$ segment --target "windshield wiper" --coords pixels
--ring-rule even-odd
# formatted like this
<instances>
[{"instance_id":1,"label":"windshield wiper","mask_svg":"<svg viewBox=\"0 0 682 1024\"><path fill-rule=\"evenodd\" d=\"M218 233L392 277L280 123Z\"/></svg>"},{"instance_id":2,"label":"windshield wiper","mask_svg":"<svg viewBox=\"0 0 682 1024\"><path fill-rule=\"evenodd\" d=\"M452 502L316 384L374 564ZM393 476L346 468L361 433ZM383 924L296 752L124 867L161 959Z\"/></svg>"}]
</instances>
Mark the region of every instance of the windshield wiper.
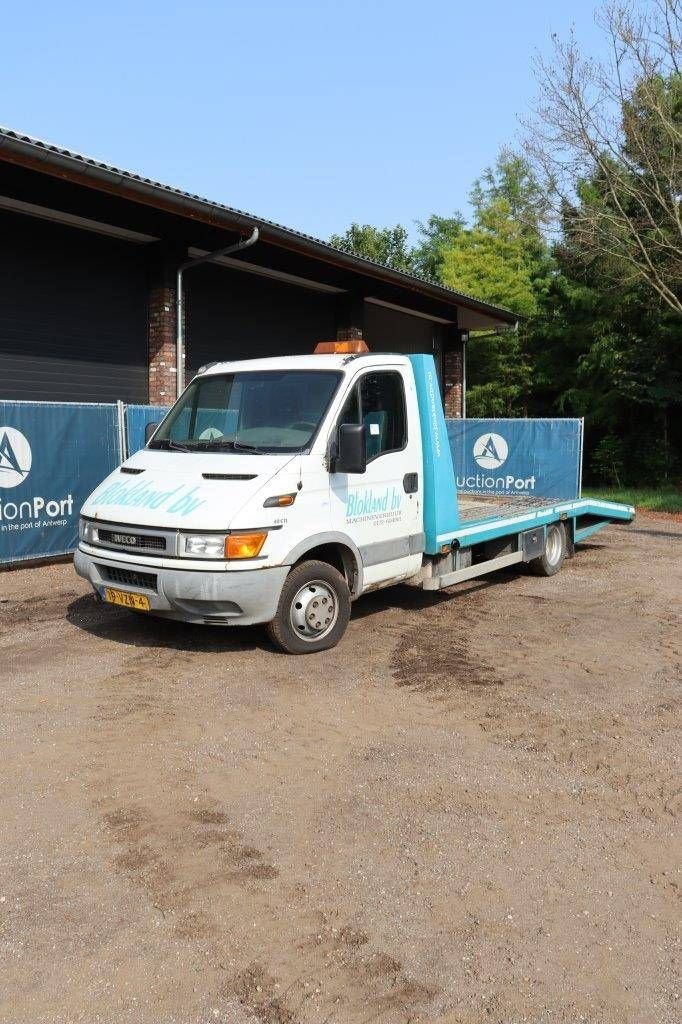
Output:
<instances>
[{"instance_id":1,"label":"windshield wiper","mask_svg":"<svg viewBox=\"0 0 682 1024\"><path fill-rule=\"evenodd\" d=\"M265 454L264 450L258 447L246 444L234 439L219 438L196 442L201 446L200 450L210 450L231 449L235 451L242 451L257 454Z\"/></svg>"},{"instance_id":2,"label":"windshield wiper","mask_svg":"<svg viewBox=\"0 0 682 1024\"><path fill-rule=\"evenodd\" d=\"M160 439L156 441L152 441L149 446L150 449L161 450L172 450L186 452L190 452L191 449L171 439L166 438L164 439Z\"/></svg>"},{"instance_id":3,"label":"windshield wiper","mask_svg":"<svg viewBox=\"0 0 682 1024\"><path fill-rule=\"evenodd\" d=\"M251 445L245 444L235 439L232 443L234 450L241 451L258 454L265 454L265 451L261 448Z\"/></svg>"},{"instance_id":4,"label":"windshield wiper","mask_svg":"<svg viewBox=\"0 0 682 1024\"><path fill-rule=\"evenodd\" d=\"M244 443L234 439L217 438L213 439L196 439L183 444L170 439L159 439L156 443L152 442L150 447L188 452L216 451L226 449L253 454L267 454L265 449Z\"/></svg>"}]
</instances>

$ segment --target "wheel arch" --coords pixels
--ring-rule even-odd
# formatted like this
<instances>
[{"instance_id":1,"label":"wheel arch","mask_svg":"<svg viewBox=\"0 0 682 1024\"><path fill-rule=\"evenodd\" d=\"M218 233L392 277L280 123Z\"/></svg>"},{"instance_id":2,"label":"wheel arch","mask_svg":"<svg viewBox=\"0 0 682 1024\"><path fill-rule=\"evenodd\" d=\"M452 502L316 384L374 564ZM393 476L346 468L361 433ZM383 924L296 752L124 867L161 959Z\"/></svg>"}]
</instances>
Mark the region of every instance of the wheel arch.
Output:
<instances>
[{"instance_id":1,"label":"wheel arch","mask_svg":"<svg viewBox=\"0 0 682 1024\"><path fill-rule=\"evenodd\" d=\"M346 535L333 532L327 532L307 538L292 549L284 560L286 564L293 566L307 559L316 559L331 564L345 576L352 597L356 597L362 592L363 582L363 568L361 556L357 547Z\"/></svg>"}]
</instances>

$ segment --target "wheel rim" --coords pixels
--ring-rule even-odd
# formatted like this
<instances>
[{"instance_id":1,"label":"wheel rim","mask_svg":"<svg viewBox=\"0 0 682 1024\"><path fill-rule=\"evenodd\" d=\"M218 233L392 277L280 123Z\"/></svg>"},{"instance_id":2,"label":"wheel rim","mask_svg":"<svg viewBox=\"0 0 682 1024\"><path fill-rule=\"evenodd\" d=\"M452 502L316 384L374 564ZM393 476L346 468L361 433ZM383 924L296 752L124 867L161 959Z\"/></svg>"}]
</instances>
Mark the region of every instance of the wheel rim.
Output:
<instances>
[{"instance_id":1,"label":"wheel rim","mask_svg":"<svg viewBox=\"0 0 682 1024\"><path fill-rule=\"evenodd\" d=\"M338 615L338 599L332 587L326 582L318 580L312 580L299 589L292 601L290 615L291 625L296 635L307 642L315 642L328 635L335 625Z\"/></svg>"},{"instance_id":2,"label":"wheel rim","mask_svg":"<svg viewBox=\"0 0 682 1024\"><path fill-rule=\"evenodd\" d=\"M546 560L552 566L556 565L560 561L562 553L562 538L560 528L553 526L548 529L546 541Z\"/></svg>"}]
</instances>

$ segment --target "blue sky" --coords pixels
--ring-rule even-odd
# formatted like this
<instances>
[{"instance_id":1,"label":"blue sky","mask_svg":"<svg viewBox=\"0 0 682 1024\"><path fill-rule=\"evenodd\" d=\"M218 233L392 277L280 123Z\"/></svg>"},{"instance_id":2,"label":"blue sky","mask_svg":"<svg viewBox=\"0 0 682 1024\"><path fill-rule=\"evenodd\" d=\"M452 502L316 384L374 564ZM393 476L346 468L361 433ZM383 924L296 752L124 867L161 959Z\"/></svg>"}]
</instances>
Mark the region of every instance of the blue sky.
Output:
<instances>
[{"instance_id":1,"label":"blue sky","mask_svg":"<svg viewBox=\"0 0 682 1024\"><path fill-rule=\"evenodd\" d=\"M504 144L513 142L534 94L531 60L535 51L549 52L551 33L567 34L572 24L588 50L598 52L601 42L593 21L596 1L472 0L391 0L313 0L177 3L172 0L118 0L117 4L37 2L3 5L0 74L0 123L324 238L355 220L381 225L402 222L409 226L434 211L444 214L466 207L470 184Z\"/></svg>"}]
</instances>

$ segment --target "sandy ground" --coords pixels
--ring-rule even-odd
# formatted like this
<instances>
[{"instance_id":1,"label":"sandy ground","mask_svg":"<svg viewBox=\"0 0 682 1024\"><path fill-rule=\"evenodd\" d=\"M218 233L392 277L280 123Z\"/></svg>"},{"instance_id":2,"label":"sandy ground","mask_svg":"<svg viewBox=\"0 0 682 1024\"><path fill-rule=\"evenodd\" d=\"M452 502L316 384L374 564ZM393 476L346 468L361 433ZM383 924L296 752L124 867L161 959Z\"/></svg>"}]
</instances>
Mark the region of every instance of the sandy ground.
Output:
<instances>
[{"instance_id":1,"label":"sandy ground","mask_svg":"<svg viewBox=\"0 0 682 1024\"><path fill-rule=\"evenodd\" d=\"M4 1022L115 1022L119 1024L394 1024L420 1021L674 1024L682 1018L682 983L676 969L679 915L682 524L642 517L632 528L607 529L549 581L508 572L436 597L399 587L358 602L346 637L334 652L292 659L272 651L258 629L229 632L169 624L100 605L67 565L0 574L1 773L0 908L0 1019Z\"/></svg>"}]
</instances>

